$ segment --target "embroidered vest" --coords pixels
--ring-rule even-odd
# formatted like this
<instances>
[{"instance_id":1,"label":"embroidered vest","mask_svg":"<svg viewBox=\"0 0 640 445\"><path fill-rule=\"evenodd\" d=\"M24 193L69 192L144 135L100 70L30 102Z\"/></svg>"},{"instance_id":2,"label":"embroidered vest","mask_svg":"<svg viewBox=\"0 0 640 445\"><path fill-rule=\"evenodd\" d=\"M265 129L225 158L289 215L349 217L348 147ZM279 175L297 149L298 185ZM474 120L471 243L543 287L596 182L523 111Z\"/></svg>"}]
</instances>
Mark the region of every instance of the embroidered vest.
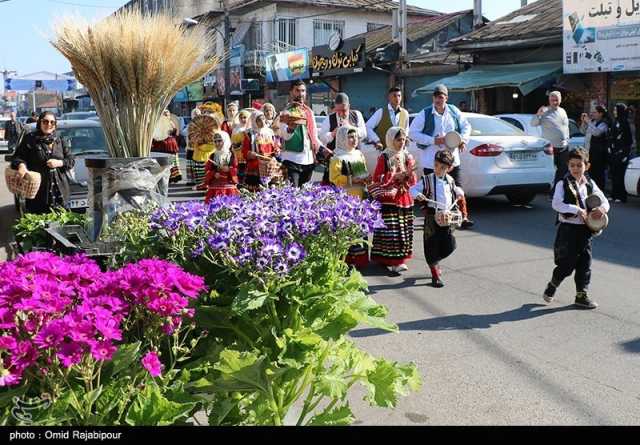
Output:
<instances>
[{"instance_id":1,"label":"embroidered vest","mask_svg":"<svg viewBox=\"0 0 640 445\"><path fill-rule=\"evenodd\" d=\"M388 106L383 108L383 114L380 121L378 125L374 130L378 137L380 141L384 144L386 144L386 134L389 128L393 127ZM400 107L399 116L398 126L404 129L408 128L409 117L408 112L404 108Z\"/></svg>"},{"instance_id":2,"label":"embroidered vest","mask_svg":"<svg viewBox=\"0 0 640 445\"><path fill-rule=\"evenodd\" d=\"M422 111L425 113L424 120L424 125L422 133L432 137L435 129L435 118L433 114L433 106L429 106ZM459 110L454 106L449 104L445 104L453 117L455 125L455 131L459 133L461 128L460 121L461 115Z\"/></svg>"}]
</instances>

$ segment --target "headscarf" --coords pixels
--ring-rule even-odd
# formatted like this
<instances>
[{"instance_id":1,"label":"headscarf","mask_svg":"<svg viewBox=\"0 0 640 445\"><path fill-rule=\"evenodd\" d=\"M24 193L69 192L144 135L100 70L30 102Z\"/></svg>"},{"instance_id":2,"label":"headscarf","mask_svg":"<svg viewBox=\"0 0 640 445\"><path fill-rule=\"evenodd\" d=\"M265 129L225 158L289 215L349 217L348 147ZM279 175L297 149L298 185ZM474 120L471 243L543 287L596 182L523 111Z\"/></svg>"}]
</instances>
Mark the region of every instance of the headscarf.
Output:
<instances>
[{"instance_id":1,"label":"headscarf","mask_svg":"<svg viewBox=\"0 0 640 445\"><path fill-rule=\"evenodd\" d=\"M57 132L56 134L57 124L52 133L48 134L44 134L41 129L42 120L48 115L50 115L57 121L55 114L49 111L46 111L41 113L38 117L36 125L36 130L34 134L35 138L38 143L43 143L49 145L53 144L57 138Z\"/></svg>"},{"instance_id":2,"label":"headscarf","mask_svg":"<svg viewBox=\"0 0 640 445\"><path fill-rule=\"evenodd\" d=\"M213 155L213 161L216 166L220 167L229 165L231 158L231 141L229 136L227 132L223 131L217 131L214 136L220 135L223 140L223 145L221 149L216 149Z\"/></svg>"},{"instance_id":3,"label":"headscarf","mask_svg":"<svg viewBox=\"0 0 640 445\"><path fill-rule=\"evenodd\" d=\"M357 136L357 128L347 125L337 128L335 140L335 147L334 156L339 159L346 161L355 161L360 159L359 153L357 151L357 145L352 149L348 149L348 135L350 131L355 131Z\"/></svg>"},{"instance_id":4,"label":"headscarf","mask_svg":"<svg viewBox=\"0 0 640 445\"><path fill-rule=\"evenodd\" d=\"M394 142L398 134L402 132L406 135L407 131L400 127L392 127L388 129L385 137L386 143L386 148L383 153L388 157L391 170L396 168L401 170L405 169L408 152L405 145L399 152L394 147Z\"/></svg>"}]
</instances>

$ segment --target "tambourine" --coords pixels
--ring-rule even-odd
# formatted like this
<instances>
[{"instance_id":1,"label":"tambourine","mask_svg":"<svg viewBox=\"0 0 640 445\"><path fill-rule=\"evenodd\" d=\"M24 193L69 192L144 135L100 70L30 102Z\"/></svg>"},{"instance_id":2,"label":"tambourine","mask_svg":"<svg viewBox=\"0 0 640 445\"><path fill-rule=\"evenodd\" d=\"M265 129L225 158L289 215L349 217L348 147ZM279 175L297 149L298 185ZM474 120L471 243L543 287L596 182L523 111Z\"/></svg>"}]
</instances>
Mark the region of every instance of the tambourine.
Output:
<instances>
[{"instance_id":1,"label":"tambourine","mask_svg":"<svg viewBox=\"0 0 640 445\"><path fill-rule=\"evenodd\" d=\"M445 146L451 150L458 148L463 141L462 142L462 137L458 132L454 131L451 131L445 134Z\"/></svg>"},{"instance_id":2,"label":"tambourine","mask_svg":"<svg viewBox=\"0 0 640 445\"><path fill-rule=\"evenodd\" d=\"M599 234L608 226L609 220L608 216L605 212L600 218L596 218L593 214L593 210L601 206L602 202L601 198L597 194L592 194L586 198L585 203L588 212L587 217L585 223L590 230L596 234Z\"/></svg>"},{"instance_id":3,"label":"tambourine","mask_svg":"<svg viewBox=\"0 0 640 445\"><path fill-rule=\"evenodd\" d=\"M457 228L461 227L463 219L461 211L456 210L436 210L435 216L435 220L438 225L442 227L446 227L449 226L453 228Z\"/></svg>"}]
</instances>

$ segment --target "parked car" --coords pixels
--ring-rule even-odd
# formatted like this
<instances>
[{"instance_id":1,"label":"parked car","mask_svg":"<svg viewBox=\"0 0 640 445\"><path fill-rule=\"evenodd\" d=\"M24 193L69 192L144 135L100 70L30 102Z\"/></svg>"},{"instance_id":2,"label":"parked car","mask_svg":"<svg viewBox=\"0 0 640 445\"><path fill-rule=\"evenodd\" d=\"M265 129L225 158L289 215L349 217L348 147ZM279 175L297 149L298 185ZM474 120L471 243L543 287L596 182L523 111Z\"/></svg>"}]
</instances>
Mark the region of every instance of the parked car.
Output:
<instances>
[{"instance_id":1,"label":"parked car","mask_svg":"<svg viewBox=\"0 0 640 445\"><path fill-rule=\"evenodd\" d=\"M509 201L515 204L527 204L535 198L536 194L548 191L554 176L552 148L549 142L539 137L526 135L522 130L496 117L473 113L463 113L470 123L472 130L467 149L461 154L462 174L462 187L468 197L479 197L493 195L505 195ZM369 171L373 173L379 153L372 144L364 144L361 149L364 153ZM421 150L414 142L410 142L409 150L417 161L417 172L419 179L422 175Z\"/></svg>"},{"instance_id":2,"label":"parked car","mask_svg":"<svg viewBox=\"0 0 640 445\"><path fill-rule=\"evenodd\" d=\"M8 142L5 138L5 127L6 123L11 119L9 118L0 116L0 150L7 151L8 151Z\"/></svg>"},{"instance_id":3,"label":"parked car","mask_svg":"<svg viewBox=\"0 0 640 445\"><path fill-rule=\"evenodd\" d=\"M83 159L90 157L109 157L106 145L106 141L102 127L100 123L90 119L84 119L82 120L70 120L58 121L56 132L68 144L75 159L75 166L71 174L70 183L71 193L69 204L70 209L78 211L83 211L88 205L87 193L88 193L87 183L89 175ZM35 131L35 123L30 123L25 125L21 138L27 133Z\"/></svg>"},{"instance_id":4,"label":"parked car","mask_svg":"<svg viewBox=\"0 0 640 445\"><path fill-rule=\"evenodd\" d=\"M84 112L73 112L65 113L61 116L60 120L82 120L89 119L97 117L97 115L96 111L88 111Z\"/></svg>"},{"instance_id":5,"label":"parked car","mask_svg":"<svg viewBox=\"0 0 640 445\"><path fill-rule=\"evenodd\" d=\"M495 116L517 127L523 131L528 135L533 136L542 137L542 131L540 126L535 127L531 125L531 121L534 115L535 114L500 114ZM569 127L570 133L569 148L572 150L585 147L585 135L580 130L578 125L573 119L569 119Z\"/></svg>"},{"instance_id":6,"label":"parked car","mask_svg":"<svg viewBox=\"0 0 640 445\"><path fill-rule=\"evenodd\" d=\"M628 194L636 196L640 196L640 157L637 157L630 160L627 170L625 174L625 187Z\"/></svg>"}]
</instances>

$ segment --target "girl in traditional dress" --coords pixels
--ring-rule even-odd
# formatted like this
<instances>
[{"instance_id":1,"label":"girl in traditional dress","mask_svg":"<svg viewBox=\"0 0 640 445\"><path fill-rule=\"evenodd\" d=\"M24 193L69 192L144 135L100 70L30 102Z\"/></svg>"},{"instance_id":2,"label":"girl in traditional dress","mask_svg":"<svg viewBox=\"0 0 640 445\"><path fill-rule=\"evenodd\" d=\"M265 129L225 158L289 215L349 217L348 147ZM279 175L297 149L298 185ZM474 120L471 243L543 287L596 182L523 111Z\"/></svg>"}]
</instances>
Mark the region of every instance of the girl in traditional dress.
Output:
<instances>
[{"instance_id":1,"label":"girl in traditional dress","mask_svg":"<svg viewBox=\"0 0 640 445\"><path fill-rule=\"evenodd\" d=\"M372 180L381 189L386 192L378 198L382 205L381 213L385 224L385 228L375 230L371 255L372 260L387 267L389 271L398 273L408 269L406 261L412 257L413 227L413 199L410 193L410 188L418 182L415 173L415 160L405 147L407 140L407 132L399 127L391 127L386 134L386 148L378 159L376 167Z\"/></svg>"},{"instance_id":2,"label":"girl in traditional dress","mask_svg":"<svg viewBox=\"0 0 640 445\"><path fill-rule=\"evenodd\" d=\"M215 133L213 140L216 148L215 152L211 154L206 164L206 176L205 181L207 185L207 193L204 201L208 203L213 197L218 196L239 195L237 187L238 182L237 171L237 162L231 150L231 142L228 134L224 131L220 130Z\"/></svg>"},{"instance_id":3,"label":"girl in traditional dress","mask_svg":"<svg viewBox=\"0 0 640 445\"><path fill-rule=\"evenodd\" d=\"M189 126L190 139L190 143L194 149L192 158L193 162L193 171L195 184L194 190L202 191L207 190L207 186L204 180L206 172L205 167L206 163L210 156L215 150L212 138L216 131L220 130L220 123L218 119L211 115L205 115L203 114L192 121ZM197 133L192 132L197 126L206 127L198 121L211 119L206 125L207 129L206 134L200 133L200 129Z\"/></svg>"},{"instance_id":4,"label":"girl in traditional dress","mask_svg":"<svg viewBox=\"0 0 640 445\"><path fill-rule=\"evenodd\" d=\"M250 191L257 191L263 183L265 184L269 182L269 178L260 178L260 162L267 160L264 158L272 158L277 155L278 151L274 139L274 132L267 126L265 115L260 111L254 111L251 116L251 129L246 132L243 142L242 151L242 155L246 160L245 183Z\"/></svg>"},{"instance_id":5,"label":"girl in traditional dress","mask_svg":"<svg viewBox=\"0 0 640 445\"><path fill-rule=\"evenodd\" d=\"M231 137L232 149L237 160L238 164L238 175L241 184L244 184L244 180L246 167L246 160L242 153L242 149L245 137L245 133L251 128L250 118L251 114L248 110L244 109L237 114L237 123L232 130Z\"/></svg>"},{"instance_id":6,"label":"girl in traditional dress","mask_svg":"<svg viewBox=\"0 0 640 445\"><path fill-rule=\"evenodd\" d=\"M366 166L366 161L361 151L357 149L359 140L356 127L344 126L339 128L336 133L334 154L329 165L329 181L336 186L344 189L350 195L356 196L360 198L364 198L364 185L368 178ZM365 267L368 263L368 249L366 244L359 244L351 247L346 258L346 262L358 268Z\"/></svg>"},{"instance_id":7,"label":"girl in traditional dress","mask_svg":"<svg viewBox=\"0 0 640 445\"><path fill-rule=\"evenodd\" d=\"M238 123L238 102L230 102L227 106L226 112L227 111L225 120L221 124L221 129L227 132L232 137L233 130Z\"/></svg>"}]
</instances>

